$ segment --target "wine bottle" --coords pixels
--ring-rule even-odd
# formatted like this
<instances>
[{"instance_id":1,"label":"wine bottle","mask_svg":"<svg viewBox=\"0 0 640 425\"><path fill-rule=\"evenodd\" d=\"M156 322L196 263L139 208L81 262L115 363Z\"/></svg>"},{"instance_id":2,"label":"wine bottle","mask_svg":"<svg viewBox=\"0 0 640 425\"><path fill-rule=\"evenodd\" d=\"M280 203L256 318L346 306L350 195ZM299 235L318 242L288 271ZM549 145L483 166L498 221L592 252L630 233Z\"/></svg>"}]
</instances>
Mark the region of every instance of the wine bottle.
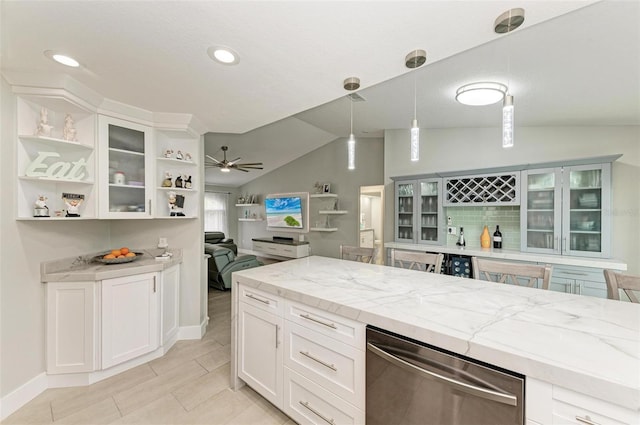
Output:
<instances>
[{"instance_id":1,"label":"wine bottle","mask_svg":"<svg viewBox=\"0 0 640 425\"><path fill-rule=\"evenodd\" d=\"M484 248L490 248L491 244L491 237L488 230L488 226L486 224L481 235L481 247Z\"/></svg>"},{"instance_id":2,"label":"wine bottle","mask_svg":"<svg viewBox=\"0 0 640 425\"><path fill-rule=\"evenodd\" d=\"M495 231L493 235L493 248L496 249L501 249L502 247L502 235L499 229L499 225L497 225Z\"/></svg>"},{"instance_id":3,"label":"wine bottle","mask_svg":"<svg viewBox=\"0 0 640 425\"><path fill-rule=\"evenodd\" d=\"M462 247L466 246L466 244L464 236L464 232L463 227L460 227L460 233L458 241L456 243L457 246L461 246Z\"/></svg>"}]
</instances>

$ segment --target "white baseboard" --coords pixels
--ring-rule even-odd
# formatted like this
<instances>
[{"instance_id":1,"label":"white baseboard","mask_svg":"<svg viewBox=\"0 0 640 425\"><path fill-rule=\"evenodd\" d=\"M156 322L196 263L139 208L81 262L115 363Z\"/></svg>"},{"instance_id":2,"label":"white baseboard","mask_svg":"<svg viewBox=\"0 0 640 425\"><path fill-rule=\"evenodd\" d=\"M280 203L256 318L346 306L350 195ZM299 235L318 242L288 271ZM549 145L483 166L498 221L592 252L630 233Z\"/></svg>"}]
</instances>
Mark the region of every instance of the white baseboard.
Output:
<instances>
[{"instance_id":1,"label":"white baseboard","mask_svg":"<svg viewBox=\"0 0 640 425\"><path fill-rule=\"evenodd\" d=\"M24 405L33 399L48 388L48 379L47 374L43 372L30 380L15 390L0 399L0 420L3 420Z\"/></svg>"},{"instance_id":2,"label":"white baseboard","mask_svg":"<svg viewBox=\"0 0 640 425\"><path fill-rule=\"evenodd\" d=\"M186 340L201 339L205 335L207 326L209 321L208 315L199 326L184 326L180 327L178 334L178 340Z\"/></svg>"}]
</instances>

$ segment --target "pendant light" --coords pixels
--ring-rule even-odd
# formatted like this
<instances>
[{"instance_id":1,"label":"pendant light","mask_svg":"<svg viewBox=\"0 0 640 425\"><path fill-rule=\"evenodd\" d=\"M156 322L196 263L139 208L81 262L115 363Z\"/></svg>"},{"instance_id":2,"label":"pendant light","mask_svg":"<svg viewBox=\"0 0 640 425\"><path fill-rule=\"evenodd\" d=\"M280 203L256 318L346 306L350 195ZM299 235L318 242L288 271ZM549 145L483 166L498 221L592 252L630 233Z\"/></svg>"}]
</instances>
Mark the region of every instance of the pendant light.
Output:
<instances>
[{"instance_id":1,"label":"pendant light","mask_svg":"<svg viewBox=\"0 0 640 425\"><path fill-rule=\"evenodd\" d=\"M514 146L514 99L510 92L511 88L509 83L503 101L502 139L502 148L510 148ZM508 33L520 27L524 22L524 9L520 8L515 8L506 11L496 18L494 25L494 31L498 34L503 34ZM507 52L507 75L510 79L510 67L509 52Z\"/></svg>"},{"instance_id":2,"label":"pendant light","mask_svg":"<svg viewBox=\"0 0 640 425\"><path fill-rule=\"evenodd\" d=\"M350 94L349 96L350 108L350 134L347 143L347 158L348 170L355 170L355 145L356 141L353 132L353 100ZM352 91L357 90L360 86L360 82L359 78L355 77L351 77L344 80L343 84L344 90Z\"/></svg>"},{"instance_id":3,"label":"pendant light","mask_svg":"<svg viewBox=\"0 0 640 425\"><path fill-rule=\"evenodd\" d=\"M418 161L419 157L420 131L417 120L417 77L414 72L414 117L411 123L410 136L410 161ZM423 65L426 61L426 51L418 49L411 52L405 57L405 65L407 68L414 69Z\"/></svg>"}]
</instances>

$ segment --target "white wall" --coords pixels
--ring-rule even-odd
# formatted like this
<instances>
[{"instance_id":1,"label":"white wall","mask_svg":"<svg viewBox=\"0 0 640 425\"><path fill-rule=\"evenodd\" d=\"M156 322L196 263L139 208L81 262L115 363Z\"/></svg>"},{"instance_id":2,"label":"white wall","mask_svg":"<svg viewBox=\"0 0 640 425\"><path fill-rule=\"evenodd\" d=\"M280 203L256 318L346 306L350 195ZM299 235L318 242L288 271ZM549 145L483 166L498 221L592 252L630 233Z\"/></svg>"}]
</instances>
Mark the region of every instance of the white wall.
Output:
<instances>
[{"instance_id":1,"label":"white wall","mask_svg":"<svg viewBox=\"0 0 640 425\"><path fill-rule=\"evenodd\" d=\"M110 220L48 221L15 221L17 180L16 157L16 99L6 81L2 78L0 113L2 120L0 147L0 196L2 200L0 213L0 397L5 397L14 390L45 371L45 341L44 288L40 280L40 262L86 254L122 245L143 248L156 247L159 235L167 237L171 246L184 248L181 289L181 326L199 326L201 321L201 297L203 238L202 218L190 220ZM200 192L204 190L203 170L196 186Z\"/></svg>"},{"instance_id":2,"label":"white wall","mask_svg":"<svg viewBox=\"0 0 640 425\"><path fill-rule=\"evenodd\" d=\"M356 148L356 170L347 170L346 153L346 139L341 138L323 146L239 188L238 193L259 194L263 205L264 195L271 193L300 192L314 192L314 182L331 183L331 192L339 195L339 208L350 211L345 215L331 217L332 227L338 227L338 231L332 233L310 232L306 236L310 243L312 255L338 257L340 244L359 245L359 219L358 214L360 186L383 184L383 139L375 138L358 140ZM251 250L253 237L270 237L276 235L298 237L297 233L275 233L266 230L266 222L240 222L238 229L238 247ZM310 199L310 217L311 225L320 218L314 213L320 202L328 202L317 199ZM264 216L264 205L261 210Z\"/></svg>"},{"instance_id":3,"label":"white wall","mask_svg":"<svg viewBox=\"0 0 640 425\"><path fill-rule=\"evenodd\" d=\"M420 161L413 163L409 160L408 130L385 130L385 181L387 197L385 204L385 240L393 240L393 187L390 177L452 171L473 170L503 166L540 163L618 154L624 155L613 164L613 209L611 213L613 227L612 244L613 256L628 263L630 273L640 274L640 137L640 126L610 126L606 127L538 127L516 128L514 148L508 149L501 148L500 128L433 129L421 132Z\"/></svg>"}]
</instances>

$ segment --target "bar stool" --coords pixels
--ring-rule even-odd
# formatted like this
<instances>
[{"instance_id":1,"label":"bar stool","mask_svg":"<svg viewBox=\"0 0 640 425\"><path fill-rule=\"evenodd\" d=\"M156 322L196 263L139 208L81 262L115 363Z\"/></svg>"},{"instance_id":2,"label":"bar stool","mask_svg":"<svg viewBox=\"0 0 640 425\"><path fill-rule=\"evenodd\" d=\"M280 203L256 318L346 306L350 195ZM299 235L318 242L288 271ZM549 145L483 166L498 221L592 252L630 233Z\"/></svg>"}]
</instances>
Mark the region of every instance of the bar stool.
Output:
<instances>
[{"instance_id":1,"label":"bar stool","mask_svg":"<svg viewBox=\"0 0 640 425\"><path fill-rule=\"evenodd\" d=\"M377 251L377 248L370 248L341 245L340 248L340 259L361 262L370 264L374 264Z\"/></svg>"},{"instance_id":2,"label":"bar stool","mask_svg":"<svg viewBox=\"0 0 640 425\"><path fill-rule=\"evenodd\" d=\"M640 303L640 301L633 291L640 291L640 276L627 275L607 269L605 269L604 274L607 285L607 299L620 300L620 290L623 291L632 303Z\"/></svg>"},{"instance_id":3,"label":"bar stool","mask_svg":"<svg viewBox=\"0 0 640 425\"><path fill-rule=\"evenodd\" d=\"M396 268L396 263L401 268L411 269L440 274L441 273L441 269L444 258L444 254L440 253L439 254L419 252L406 251L391 249L391 266Z\"/></svg>"},{"instance_id":4,"label":"bar stool","mask_svg":"<svg viewBox=\"0 0 640 425\"><path fill-rule=\"evenodd\" d=\"M548 265L525 264L487 260L476 257L472 257L472 270L474 279L491 281L501 283L509 283L509 278L512 284L521 286L536 287L537 279L542 279L541 289L548 289L552 270L552 266ZM526 285L522 285L523 280L527 280Z\"/></svg>"}]
</instances>

